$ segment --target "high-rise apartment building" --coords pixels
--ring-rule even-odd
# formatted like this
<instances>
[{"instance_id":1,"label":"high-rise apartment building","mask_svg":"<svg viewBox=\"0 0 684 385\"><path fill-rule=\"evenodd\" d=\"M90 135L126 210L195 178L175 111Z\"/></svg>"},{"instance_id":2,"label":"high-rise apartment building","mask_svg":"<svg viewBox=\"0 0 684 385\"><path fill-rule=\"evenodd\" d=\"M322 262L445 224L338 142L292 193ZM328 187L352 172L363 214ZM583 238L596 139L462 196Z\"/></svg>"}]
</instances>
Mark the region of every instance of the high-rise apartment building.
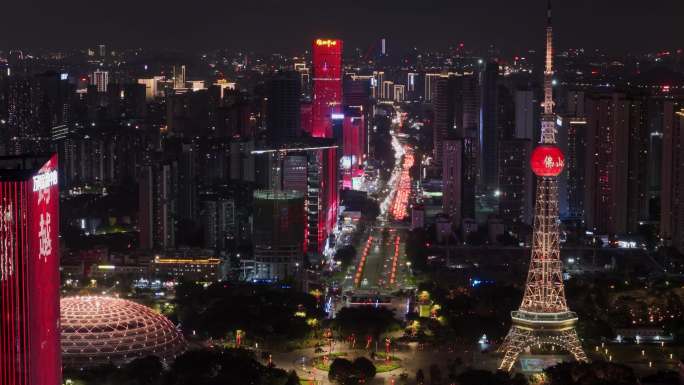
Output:
<instances>
[{"instance_id":1,"label":"high-rise apartment building","mask_svg":"<svg viewBox=\"0 0 684 385\"><path fill-rule=\"evenodd\" d=\"M237 217L235 200L231 198L223 197L216 195L211 195L203 198L201 203L200 216L203 227L204 235L204 247L209 249L225 251L231 246L231 241L237 237Z\"/></svg>"},{"instance_id":2,"label":"high-rise apartment building","mask_svg":"<svg viewBox=\"0 0 684 385\"><path fill-rule=\"evenodd\" d=\"M645 117L644 101L640 98L620 93L597 93L588 96L586 102L587 126L587 153L590 157L585 164L585 198L584 205L586 226L600 234L623 234L636 232L640 221L646 215L648 206L648 180L647 176L648 162L648 129Z\"/></svg>"},{"instance_id":3,"label":"high-rise apartment building","mask_svg":"<svg viewBox=\"0 0 684 385\"><path fill-rule=\"evenodd\" d=\"M505 226L514 230L522 224L531 225L533 216L533 175L529 166L529 162L532 149L532 141L527 138L513 138L500 141L499 168L500 172L499 179L499 214Z\"/></svg>"},{"instance_id":4,"label":"high-rise apartment building","mask_svg":"<svg viewBox=\"0 0 684 385\"><path fill-rule=\"evenodd\" d=\"M384 80L381 84L381 90L380 99L383 100L392 100L393 98L394 82L389 80Z\"/></svg>"},{"instance_id":5,"label":"high-rise apartment building","mask_svg":"<svg viewBox=\"0 0 684 385\"><path fill-rule=\"evenodd\" d=\"M372 97L379 100L384 98L383 91L383 86L385 79L385 71L373 71L372 86Z\"/></svg>"},{"instance_id":6,"label":"high-rise apartment building","mask_svg":"<svg viewBox=\"0 0 684 385\"><path fill-rule=\"evenodd\" d=\"M499 100L498 96L499 90L498 78L499 76L499 66L497 62L488 62L482 75L482 117L481 138L482 146L481 150L482 162L482 183L484 187L490 190L496 188L498 181L498 145L500 137L498 120L499 114Z\"/></svg>"},{"instance_id":7,"label":"high-rise apartment building","mask_svg":"<svg viewBox=\"0 0 684 385\"><path fill-rule=\"evenodd\" d=\"M425 75L424 98L425 102L432 102L436 89L436 84L437 80L443 76L439 73L426 73Z\"/></svg>"},{"instance_id":8,"label":"high-rise apartment building","mask_svg":"<svg viewBox=\"0 0 684 385\"><path fill-rule=\"evenodd\" d=\"M515 90L515 138L524 138L534 140L535 126L535 119L534 96L532 90Z\"/></svg>"},{"instance_id":9,"label":"high-rise apartment building","mask_svg":"<svg viewBox=\"0 0 684 385\"><path fill-rule=\"evenodd\" d=\"M454 130L454 126L456 111L456 78L452 76L445 76L437 79L435 83L435 89L433 103L434 116L433 127L433 138L434 158L437 165L443 161L444 141L450 133L455 134Z\"/></svg>"},{"instance_id":10,"label":"high-rise apartment building","mask_svg":"<svg viewBox=\"0 0 684 385\"><path fill-rule=\"evenodd\" d=\"M139 214L138 223L140 242L140 248L162 250L176 248L176 226L178 178L177 161L154 160L152 164L141 167L138 178L139 192Z\"/></svg>"},{"instance_id":11,"label":"high-rise apartment building","mask_svg":"<svg viewBox=\"0 0 684 385\"><path fill-rule=\"evenodd\" d=\"M585 177L586 163L590 156L587 152L587 126L585 108L585 95L583 91L570 90L566 95L565 111L563 122L566 128L565 132L566 154L566 165L567 175L566 182L567 204L567 210L566 214L569 219L576 221L583 221L585 213L584 207L585 191Z\"/></svg>"},{"instance_id":12,"label":"high-rise apartment building","mask_svg":"<svg viewBox=\"0 0 684 385\"><path fill-rule=\"evenodd\" d=\"M681 253L684 253L684 119L684 100L669 100L664 102L663 129L663 143L661 177L662 185L660 217L660 235L667 245L671 245Z\"/></svg>"},{"instance_id":13,"label":"high-rise apartment building","mask_svg":"<svg viewBox=\"0 0 684 385\"><path fill-rule=\"evenodd\" d=\"M404 101L406 98L405 89L405 85L401 84L395 84L393 88L393 100L400 103Z\"/></svg>"},{"instance_id":14,"label":"high-rise apartment building","mask_svg":"<svg viewBox=\"0 0 684 385\"><path fill-rule=\"evenodd\" d=\"M305 223L304 194L296 191L285 191L259 190L254 192L254 257L255 261L254 278L266 280L282 280L290 278L296 278L297 271L302 266L304 235L303 230Z\"/></svg>"},{"instance_id":15,"label":"high-rise apartment building","mask_svg":"<svg viewBox=\"0 0 684 385\"><path fill-rule=\"evenodd\" d=\"M463 144L462 140L456 139L447 139L443 141L443 157L442 166L443 170L442 174L443 184L442 204L443 212L448 215L452 223L459 224L463 218L463 213L462 206L463 202L462 198L463 176Z\"/></svg>"},{"instance_id":16,"label":"high-rise apartment building","mask_svg":"<svg viewBox=\"0 0 684 385\"><path fill-rule=\"evenodd\" d=\"M268 85L268 106L267 127L270 138L277 140L301 137L300 110L301 84L299 75L295 72L286 72L284 73L279 73L269 80Z\"/></svg>"},{"instance_id":17,"label":"high-rise apartment building","mask_svg":"<svg viewBox=\"0 0 684 385\"><path fill-rule=\"evenodd\" d=\"M595 231L599 234L611 234L624 233L627 226L626 208L627 170L628 149L627 145L628 135L628 119L629 103L623 94L606 94L592 95L586 99L588 138L587 148L592 157L587 163L586 180L585 218L587 227Z\"/></svg>"},{"instance_id":18,"label":"high-rise apartment building","mask_svg":"<svg viewBox=\"0 0 684 385\"><path fill-rule=\"evenodd\" d=\"M96 86L97 92L102 93L107 92L107 86L109 83L109 75L108 71L97 70L93 72L91 80L91 84Z\"/></svg>"},{"instance_id":19,"label":"high-rise apartment building","mask_svg":"<svg viewBox=\"0 0 684 385\"><path fill-rule=\"evenodd\" d=\"M282 166L283 170L282 190L287 191L297 191L306 194L307 192L307 165L308 167L307 156L304 154L289 154L284 157Z\"/></svg>"},{"instance_id":20,"label":"high-rise apartment building","mask_svg":"<svg viewBox=\"0 0 684 385\"><path fill-rule=\"evenodd\" d=\"M186 81L186 65L173 65L173 90L182 90L187 88Z\"/></svg>"}]
</instances>

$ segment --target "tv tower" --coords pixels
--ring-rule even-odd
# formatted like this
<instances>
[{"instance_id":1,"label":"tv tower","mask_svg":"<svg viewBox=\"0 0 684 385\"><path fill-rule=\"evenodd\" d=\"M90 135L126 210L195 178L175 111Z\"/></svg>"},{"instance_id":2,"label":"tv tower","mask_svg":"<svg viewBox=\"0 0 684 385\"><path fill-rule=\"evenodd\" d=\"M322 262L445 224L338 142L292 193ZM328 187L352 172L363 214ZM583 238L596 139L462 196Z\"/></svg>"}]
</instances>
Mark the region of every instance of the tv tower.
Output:
<instances>
[{"instance_id":1,"label":"tv tower","mask_svg":"<svg viewBox=\"0 0 684 385\"><path fill-rule=\"evenodd\" d=\"M511 312L512 326L499 350L504 356L499 369L510 371L522 351L529 347L537 345L550 345L567 351L572 354L577 361L587 361L587 357L582 347L575 328L578 318L567 306L562 277L562 264L560 258L559 235L558 177L564 166L564 155L556 144L556 131L552 85L553 71L553 38L551 18L551 1L549 0L547 14L546 43L546 54L544 78L545 95L543 105L541 141L532 154L530 164L533 171L538 177L537 183L532 252L524 295L519 310Z\"/></svg>"}]
</instances>

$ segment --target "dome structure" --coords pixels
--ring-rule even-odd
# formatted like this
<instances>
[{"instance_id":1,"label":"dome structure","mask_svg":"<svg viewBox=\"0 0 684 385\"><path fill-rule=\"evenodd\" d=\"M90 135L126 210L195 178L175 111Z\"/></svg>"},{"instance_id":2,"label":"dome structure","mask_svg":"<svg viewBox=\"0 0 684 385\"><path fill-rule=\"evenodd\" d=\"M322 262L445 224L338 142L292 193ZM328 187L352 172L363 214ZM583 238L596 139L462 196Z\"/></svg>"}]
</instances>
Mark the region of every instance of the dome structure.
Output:
<instances>
[{"instance_id":1,"label":"dome structure","mask_svg":"<svg viewBox=\"0 0 684 385\"><path fill-rule=\"evenodd\" d=\"M172 360L186 348L186 342L183 336L167 318L142 305L127 300L101 296L77 296L61 298L61 348L64 367L81 368L110 363L119 365L138 358L154 355L165 361Z\"/></svg>"}]
</instances>

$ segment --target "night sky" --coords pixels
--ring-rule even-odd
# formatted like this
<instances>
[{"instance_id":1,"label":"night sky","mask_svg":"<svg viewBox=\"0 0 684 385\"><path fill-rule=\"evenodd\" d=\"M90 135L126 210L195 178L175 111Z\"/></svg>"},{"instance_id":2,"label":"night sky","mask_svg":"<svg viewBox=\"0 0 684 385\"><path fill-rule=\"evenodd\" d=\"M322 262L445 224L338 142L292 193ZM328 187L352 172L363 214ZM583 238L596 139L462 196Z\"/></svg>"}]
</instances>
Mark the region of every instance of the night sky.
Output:
<instances>
[{"instance_id":1,"label":"night sky","mask_svg":"<svg viewBox=\"0 0 684 385\"><path fill-rule=\"evenodd\" d=\"M482 49L492 43L509 53L528 48L538 48L542 45L546 0L366 0L336 1L292 0L66 0L3 0L0 23L0 47L84 47L101 43L121 47L205 48L247 48L262 52L276 51L293 53L306 48L310 40L318 36L340 37L348 42L347 46L367 48L379 37L388 37L390 53L396 45L442 48L463 40L469 48ZM602 48L615 52L629 51L638 52L684 45L684 0L554 0L554 18L558 47Z\"/></svg>"}]
</instances>

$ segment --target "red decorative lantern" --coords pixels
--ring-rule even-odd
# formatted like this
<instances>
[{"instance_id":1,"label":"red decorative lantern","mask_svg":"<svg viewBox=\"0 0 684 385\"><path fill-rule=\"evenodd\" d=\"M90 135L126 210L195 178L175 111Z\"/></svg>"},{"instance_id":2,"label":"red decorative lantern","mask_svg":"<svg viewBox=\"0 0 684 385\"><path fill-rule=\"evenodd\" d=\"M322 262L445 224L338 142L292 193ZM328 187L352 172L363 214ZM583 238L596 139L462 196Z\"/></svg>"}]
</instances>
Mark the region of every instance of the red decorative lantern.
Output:
<instances>
[{"instance_id":1,"label":"red decorative lantern","mask_svg":"<svg viewBox=\"0 0 684 385\"><path fill-rule=\"evenodd\" d=\"M562 171L564 166L564 156L561 150L556 145L539 145L534 150L531 156L530 163L532 170L537 176L544 177L550 177L559 175Z\"/></svg>"}]
</instances>

